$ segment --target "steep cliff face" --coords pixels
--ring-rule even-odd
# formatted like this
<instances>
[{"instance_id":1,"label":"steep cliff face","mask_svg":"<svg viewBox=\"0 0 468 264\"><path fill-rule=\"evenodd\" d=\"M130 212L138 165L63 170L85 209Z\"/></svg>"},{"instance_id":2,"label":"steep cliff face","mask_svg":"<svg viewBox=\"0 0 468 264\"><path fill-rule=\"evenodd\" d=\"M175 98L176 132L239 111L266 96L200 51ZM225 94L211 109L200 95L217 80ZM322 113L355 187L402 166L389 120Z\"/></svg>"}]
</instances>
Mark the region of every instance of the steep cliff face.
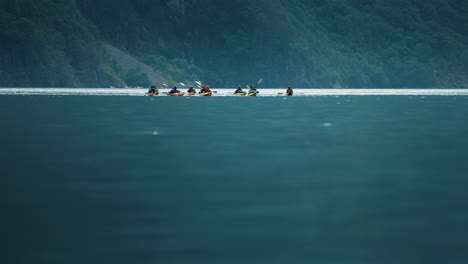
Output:
<instances>
[{"instance_id":1,"label":"steep cliff face","mask_svg":"<svg viewBox=\"0 0 468 264\"><path fill-rule=\"evenodd\" d=\"M202 80L216 86L227 87L248 83L262 76L267 86L280 87L289 84L299 87L416 87L467 86L468 54L468 2L459 0L366 1L282 0L233 0L229 1L209 0L63 0L13 0L0 2L0 36L3 44L0 48L0 85L29 86L80 86L145 85L157 78L185 81ZM129 67L116 54L126 54L144 65L152 67L155 75ZM119 50L109 55L103 43ZM137 78L144 81L134 83Z\"/></svg>"},{"instance_id":2,"label":"steep cliff face","mask_svg":"<svg viewBox=\"0 0 468 264\"><path fill-rule=\"evenodd\" d=\"M452 83L449 79L458 79L455 85L462 86L468 58L466 53L468 20L463 14L468 10L466 2L456 0L443 2L437 1L317 1L243 0L224 1L166 0L154 5L139 0L136 5L129 1L123 1L134 17L141 19L127 21L123 28L133 28L122 41L122 30L118 31L120 35L108 35L118 43L126 43L123 48L146 58L153 57L154 65L158 64L162 57L174 65L164 71L183 72L180 76L196 76L221 86L230 86L250 81L264 75L268 85L279 86L290 83L296 86L327 87L338 84L345 87L432 87ZM99 16L92 19L100 25L100 20L109 21L113 18ZM102 32L113 32L103 28Z\"/></svg>"},{"instance_id":3,"label":"steep cliff face","mask_svg":"<svg viewBox=\"0 0 468 264\"><path fill-rule=\"evenodd\" d=\"M98 30L89 19L82 15L78 9L74 0L51 1L47 0L15 0L13 1L1 1L0 6L0 39L2 43L0 47L0 86L12 86L35 87L42 86L67 87L84 86L96 87L124 83L116 75L101 46Z\"/></svg>"}]
</instances>

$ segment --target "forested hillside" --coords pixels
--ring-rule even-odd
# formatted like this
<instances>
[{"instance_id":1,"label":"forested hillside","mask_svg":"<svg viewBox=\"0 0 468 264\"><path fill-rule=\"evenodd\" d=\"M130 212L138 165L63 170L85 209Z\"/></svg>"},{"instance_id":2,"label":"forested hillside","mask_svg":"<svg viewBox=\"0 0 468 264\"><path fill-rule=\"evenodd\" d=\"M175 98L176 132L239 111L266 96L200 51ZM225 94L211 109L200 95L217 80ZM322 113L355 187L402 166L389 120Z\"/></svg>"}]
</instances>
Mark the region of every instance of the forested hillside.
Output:
<instances>
[{"instance_id":1,"label":"forested hillside","mask_svg":"<svg viewBox=\"0 0 468 264\"><path fill-rule=\"evenodd\" d=\"M468 1L458 0L234 0L226 1L206 0L0 0L0 86L71 86L98 87L144 85L160 80L189 82L198 79L217 87L229 87L252 82L260 77L265 78L265 86L280 87L290 84L296 87L468 87Z\"/></svg>"}]
</instances>

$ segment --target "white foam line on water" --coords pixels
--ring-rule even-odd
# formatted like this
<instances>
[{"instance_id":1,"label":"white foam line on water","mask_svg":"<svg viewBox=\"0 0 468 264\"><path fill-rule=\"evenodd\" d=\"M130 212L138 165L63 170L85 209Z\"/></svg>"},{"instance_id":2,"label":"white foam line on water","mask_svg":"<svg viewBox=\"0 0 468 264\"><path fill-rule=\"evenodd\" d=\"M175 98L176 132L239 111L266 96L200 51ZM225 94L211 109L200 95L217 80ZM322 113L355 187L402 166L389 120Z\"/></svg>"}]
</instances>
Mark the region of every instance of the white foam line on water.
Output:
<instances>
[{"instance_id":1,"label":"white foam line on water","mask_svg":"<svg viewBox=\"0 0 468 264\"><path fill-rule=\"evenodd\" d=\"M294 96L366 96L373 95L377 96L394 95L417 96L468 96L468 89L294 89ZM26 96L31 95L54 96L144 96L147 90L146 89L104 88L0 88L0 95L19 95ZM285 89L266 89L259 89L259 96L270 96L284 97ZM233 96L233 89L211 89L218 92L213 96ZM160 96L166 97L162 93ZM161 93L166 91L164 88ZM279 96L278 93L284 93Z\"/></svg>"}]
</instances>

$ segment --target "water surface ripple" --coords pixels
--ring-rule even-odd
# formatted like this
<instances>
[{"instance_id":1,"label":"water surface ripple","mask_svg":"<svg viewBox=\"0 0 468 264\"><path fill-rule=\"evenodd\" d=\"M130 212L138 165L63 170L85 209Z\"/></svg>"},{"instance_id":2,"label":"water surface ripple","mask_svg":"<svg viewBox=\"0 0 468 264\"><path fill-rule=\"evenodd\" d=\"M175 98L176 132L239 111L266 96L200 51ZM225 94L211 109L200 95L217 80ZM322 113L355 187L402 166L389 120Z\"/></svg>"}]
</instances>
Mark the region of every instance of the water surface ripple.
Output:
<instances>
[{"instance_id":1,"label":"water surface ripple","mask_svg":"<svg viewBox=\"0 0 468 264\"><path fill-rule=\"evenodd\" d=\"M2 128L0 132L0 160L1 236L4 252L0 258L0 263L145 263L201 263L206 264L245 263L319 263L323 264L376 263L468 263L468 226L468 136L468 96L426 96L422 94L399 96L377 96L261 97L250 100L228 97L195 99L162 97L92 96L0 96Z\"/></svg>"}]
</instances>

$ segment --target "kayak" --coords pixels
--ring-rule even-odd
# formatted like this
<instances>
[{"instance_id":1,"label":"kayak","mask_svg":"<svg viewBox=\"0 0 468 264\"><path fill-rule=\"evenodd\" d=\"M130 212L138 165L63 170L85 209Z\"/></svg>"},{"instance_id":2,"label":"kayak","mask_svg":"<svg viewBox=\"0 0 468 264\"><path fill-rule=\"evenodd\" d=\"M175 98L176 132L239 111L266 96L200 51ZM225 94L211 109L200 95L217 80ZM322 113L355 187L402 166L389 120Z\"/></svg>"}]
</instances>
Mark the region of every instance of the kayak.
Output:
<instances>
[{"instance_id":1,"label":"kayak","mask_svg":"<svg viewBox=\"0 0 468 264\"><path fill-rule=\"evenodd\" d=\"M257 96L257 93L249 93L248 96Z\"/></svg>"},{"instance_id":2,"label":"kayak","mask_svg":"<svg viewBox=\"0 0 468 264\"><path fill-rule=\"evenodd\" d=\"M181 93L176 94L178 93L174 94L168 94L168 96L184 96L185 93L183 92L179 92Z\"/></svg>"},{"instance_id":3,"label":"kayak","mask_svg":"<svg viewBox=\"0 0 468 264\"><path fill-rule=\"evenodd\" d=\"M193 92L192 93L188 93L189 96L193 96L197 93Z\"/></svg>"},{"instance_id":4,"label":"kayak","mask_svg":"<svg viewBox=\"0 0 468 264\"><path fill-rule=\"evenodd\" d=\"M248 93L244 92L239 92L241 93L236 93L233 95L238 96L244 96Z\"/></svg>"},{"instance_id":5,"label":"kayak","mask_svg":"<svg viewBox=\"0 0 468 264\"><path fill-rule=\"evenodd\" d=\"M202 93L198 95L202 96L212 96L212 92L207 92L209 93Z\"/></svg>"},{"instance_id":6,"label":"kayak","mask_svg":"<svg viewBox=\"0 0 468 264\"><path fill-rule=\"evenodd\" d=\"M149 93L146 95L151 96L158 96L159 94L159 92L155 92L157 93Z\"/></svg>"}]
</instances>

